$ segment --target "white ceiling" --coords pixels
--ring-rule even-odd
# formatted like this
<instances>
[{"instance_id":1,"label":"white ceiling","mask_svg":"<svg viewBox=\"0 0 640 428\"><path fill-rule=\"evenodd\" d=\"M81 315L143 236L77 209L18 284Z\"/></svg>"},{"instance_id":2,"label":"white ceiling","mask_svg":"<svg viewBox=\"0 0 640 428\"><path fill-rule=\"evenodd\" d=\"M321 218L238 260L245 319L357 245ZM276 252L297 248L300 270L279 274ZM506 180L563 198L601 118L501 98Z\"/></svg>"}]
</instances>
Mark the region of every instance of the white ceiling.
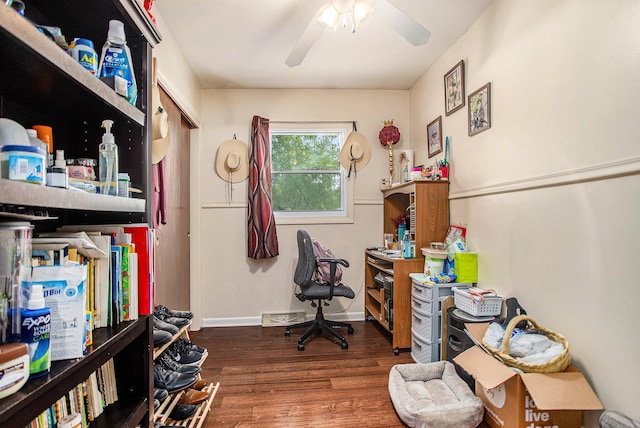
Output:
<instances>
[{"instance_id":1,"label":"white ceiling","mask_svg":"<svg viewBox=\"0 0 640 428\"><path fill-rule=\"evenodd\" d=\"M428 29L432 34L425 45L415 47L408 42L374 15L362 22L354 34L347 28L339 27L335 32L324 29L300 66L290 68L285 63L286 58L317 12L328 0L156 0L154 4L203 88L310 88L333 89L408 89L480 16L494 0L387 0ZM375 7L376 0L369 0Z\"/></svg>"}]
</instances>

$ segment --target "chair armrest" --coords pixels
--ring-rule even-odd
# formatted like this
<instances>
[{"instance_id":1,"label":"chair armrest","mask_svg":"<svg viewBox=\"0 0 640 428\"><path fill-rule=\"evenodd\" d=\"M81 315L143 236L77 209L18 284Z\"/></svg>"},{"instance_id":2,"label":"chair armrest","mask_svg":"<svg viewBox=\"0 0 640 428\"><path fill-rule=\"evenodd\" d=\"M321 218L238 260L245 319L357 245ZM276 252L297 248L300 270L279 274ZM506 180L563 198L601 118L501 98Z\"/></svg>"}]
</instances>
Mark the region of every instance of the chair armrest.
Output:
<instances>
[{"instance_id":1,"label":"chair armrest","mask_svg":"<svg viewBox=\"0 0 640 428\"><path fill-rule=\"evenodd\" d=\"M349 267L349 263L348 261L344 259L334 258L320 258L319 257L318 262L327 262L336 264L340 264L345 267Z\"/></svg>"}]
</instances>

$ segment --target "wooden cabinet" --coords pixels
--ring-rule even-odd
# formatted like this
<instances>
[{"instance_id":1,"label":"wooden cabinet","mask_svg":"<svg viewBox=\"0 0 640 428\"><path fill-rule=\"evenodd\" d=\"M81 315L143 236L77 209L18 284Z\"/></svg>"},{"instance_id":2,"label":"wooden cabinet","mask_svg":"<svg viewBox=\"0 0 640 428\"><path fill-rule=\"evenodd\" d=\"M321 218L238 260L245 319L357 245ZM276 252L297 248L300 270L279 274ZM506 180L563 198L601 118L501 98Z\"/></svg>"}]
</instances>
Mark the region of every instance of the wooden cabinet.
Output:
<instances>
[{"instance_id":1,"label":"wooden cabinet","mask_svg":"<svg viewBox=\"0 0 640 428\"><path fill-rule=\"evenodd\" d=\"M409 259L391 259L376 251L366 250L365 277L365 318L377 320L392 336L392 346L395 354L399 354L400 348L411 348L411 282L409 274L415 272L419 272L423 270L424 259L419 258ZM380 287L374 279L380 272L393 277L393 286L386 292L390 295L386 299L384 286Z\"/></svg>"},{"instance_id":2,"label":"wooden cabinet","mask_svg":"<svg viewBox=\"0 0 640 428\"><path fill-rule=\"evenodd\" d=\"M54 150L65 150L65 158L97 158L102 133L101 122L106 119L114 120L113 130L119 150L120 171L129 173L132 186L140 190L133 198L122 198L42 186L0 179L0 217L32 221L36 232L52 230L63 224L143 223L150 221L152 188L151 183L151 118L148 112L150 105L152 47L160 41L160 36L138 0L122 0L70 1L28 0L24 18L4 3L0 4L0 117L14 120L26 128L39 124L52 126ZM93 344L82 359L53 362L50 376L29 381L16 393L0 401L0 425L4 428L23 427L71 389L85 380L109 359L114 358L119 401L107 407L99 417L91 423L91 427L149 427L152 423L153 406L152 329L150 317L145 317L110 328L101 328L93 331ZM74 61L70 56L36 28L32 23L60 28L68 41L78 37L92 40L98 53L105 42L111 18L121 20L124 24L138 88L138 102L133 106Z\"/></svg>"},{"instance_id":3,"label":"wooden cabinet","mask_svg":"<svg viewBox=\"0 0 640 428\"><path fill-rule=\"evenodd\" d=\"M421 256L420 248L428 247L430 242L440 242L445 238L449 225L448 181L416 181L406 183L389 188L383 190L384 202L383 233L396 233L396 227L392 219L402 214L407 216L407 228L411 233L411 239L416 241L416 256Z\"/></svg>"},{"instance_id":4,"label":"wooden cabinet","mask_svg":"<svg viewBox=\"0 0 640 428\"><path fill-rule=\"evenodd\" d=\"M397 355L401 349L410 348L412 340L411 327L412 321L411 298L412 283L409 274L424 271L424 258L420 250L423 247L428 247L430 242L441 241L445 238L449 224L448 181L419 181L407 183L383 190L384 200L384 233L396 233L393 219L404 213L408 219L407 229L416 243L416 257L412 259L390 258L384 252L367 250L365 254L365 317L378 322L391 334L393 351ZM385 297L385 285L376 280L376 275L393 279L393 287L387 284L387 294Z\"/></svg>"}]
</instances>

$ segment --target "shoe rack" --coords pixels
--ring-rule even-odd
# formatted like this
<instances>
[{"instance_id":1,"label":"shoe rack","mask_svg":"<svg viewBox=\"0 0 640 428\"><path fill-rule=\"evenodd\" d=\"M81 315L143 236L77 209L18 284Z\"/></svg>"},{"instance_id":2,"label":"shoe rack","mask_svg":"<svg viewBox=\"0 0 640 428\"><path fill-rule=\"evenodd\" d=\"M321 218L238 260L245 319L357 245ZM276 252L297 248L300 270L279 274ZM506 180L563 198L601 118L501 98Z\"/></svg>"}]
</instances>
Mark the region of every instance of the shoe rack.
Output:
<instances>
[{"instance_id":1,"label":"shoe rack","mask_svg":"<svg viewBox=\"0 0 640 428\"><path fill-rule=\"evenodd\" d=\"M209 393L209 398L198 405L196 412L189 418L182 420L172 420L169 416L173 410L185 393L185 390L171 395L163 401L159 407L154 413L153 419L155 423L159 423L168 426L181 426L187 428L201 428L211 407L212 403L219 388L220 382L213 383L211 382L202 389L203 392ZM190 341L188 332L191 322L183 326L170 342L158 348L154 348L153 357L154 361L169 347L179 338L183 338ZM200 363L201 366L208 356L208 350L206 350ZM200 379L201 375L196 375Z\"/></svg>"}]
</instances>

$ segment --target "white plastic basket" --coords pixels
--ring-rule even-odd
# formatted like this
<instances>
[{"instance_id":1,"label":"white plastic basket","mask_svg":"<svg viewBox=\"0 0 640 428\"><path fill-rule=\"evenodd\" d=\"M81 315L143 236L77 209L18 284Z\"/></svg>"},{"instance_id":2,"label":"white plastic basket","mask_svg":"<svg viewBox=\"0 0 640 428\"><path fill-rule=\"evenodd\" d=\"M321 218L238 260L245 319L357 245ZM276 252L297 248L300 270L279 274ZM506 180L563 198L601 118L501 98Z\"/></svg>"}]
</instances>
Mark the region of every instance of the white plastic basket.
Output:
<instances>
[{"instance_id":1,"label":"white plastic basket","mask_svg":"<svg viewBox=\"0 0 640 428\"><path fill-rule=\"evenodd\" d=\"M454 302L456 307L473 316L492 316L499 315L501 311L503 298L500 296L495 296L489 295L479 296L470 294L470 292L484 292L485 290L475 287L463 289L452 287L454 294Z\"/></svg>"}]
</instances>

